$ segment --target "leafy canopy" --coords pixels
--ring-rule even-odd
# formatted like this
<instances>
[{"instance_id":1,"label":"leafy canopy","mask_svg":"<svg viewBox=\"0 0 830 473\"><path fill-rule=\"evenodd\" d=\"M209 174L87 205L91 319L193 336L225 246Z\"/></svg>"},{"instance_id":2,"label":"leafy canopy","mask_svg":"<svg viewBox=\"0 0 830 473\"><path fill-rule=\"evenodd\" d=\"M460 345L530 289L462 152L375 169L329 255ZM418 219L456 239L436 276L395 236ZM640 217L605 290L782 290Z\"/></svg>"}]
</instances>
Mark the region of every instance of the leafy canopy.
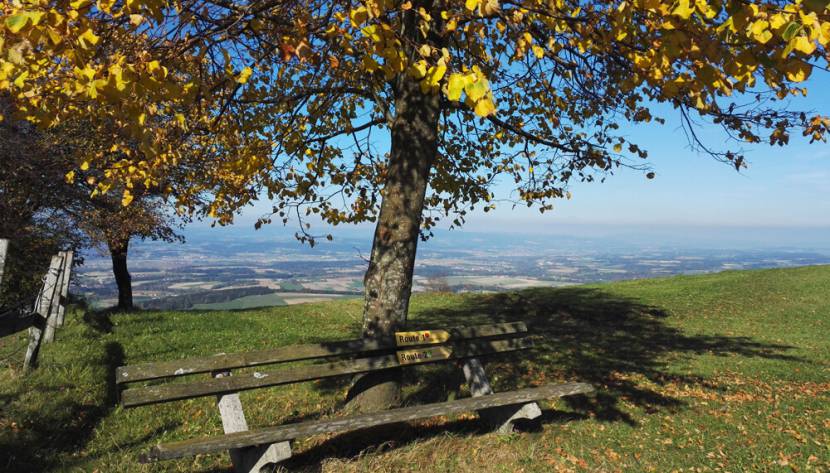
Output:
<instances>
[{"instance_id":1,"label":"leafy canopy","mask_svg":"<svg viewBox=\"0 0 830 473\"><path fill-rule=\"evenodd\" d=\"M98 191L125 188L123 203L130 203L134 186L159 187L177 197L179 204L229 222L234 211L264 191L275 201L274 212L284 219L316 213L331 224L375 219L387 164L373 137L390 126L396 112L395 83L417 79L423 94L441 94L440 149L433 166L424 225L428 228L447 216L458 225L472 206L493 207L492 185L500 175L513 179L517 200L549 210L552 199L565 196L569 179L587 179L647 156L646 150L617 132L623 124L657 121L654 104L666 103L678 111L693 145L740 168L745 158L734 151L711 149L697 138L695 123L699 119L717 124L737 143L786 144L794 129L814 141L825 139L830 119L787 109L788 97L808 94L801 86L816 68L827 68L830 39L830 13L827 0L783 1L638 0L630 1L529 0L403 1L179 0L13 0L4 4L0 41L0 93L10 94L23 117L48 127L81 113L99 122L106 147L78 166L102 168Z\"/></svg>"}]
</instances>

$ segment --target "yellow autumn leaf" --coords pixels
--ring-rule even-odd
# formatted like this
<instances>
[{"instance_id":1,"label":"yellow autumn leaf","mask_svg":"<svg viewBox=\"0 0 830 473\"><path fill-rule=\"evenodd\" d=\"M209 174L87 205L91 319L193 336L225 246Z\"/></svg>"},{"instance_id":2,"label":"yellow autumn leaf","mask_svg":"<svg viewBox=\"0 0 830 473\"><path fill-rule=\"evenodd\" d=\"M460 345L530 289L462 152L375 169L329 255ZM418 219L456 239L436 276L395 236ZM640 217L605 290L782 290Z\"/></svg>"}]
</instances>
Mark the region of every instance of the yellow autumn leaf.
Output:
<instances>
[{"instance_id":1,"label":"yellow autumn leaf","mask_svg":"<svg viewBox=\"0 0 830 473\"><path fill-rule=\"evenodd\" d=\"M87 161L83 161L81 164L80 169L83 171L87 171L90 167L90 163Z\"/></svg>"},{"instance_id":2,"label":"yellow autumn leaf","mask_svg":"<svg viewBox=\"0 0 830 473\"><path fill-rule=\"evenodd\" d=\"M115 1L116 0L97 0L97 5L98 9L108 14L112 13L111 12L112 6L114 5Z\"/></svg>"},{"instance_id":3,"label":"yellow autumn leaf","mask_svg":"<svg viewBox=\"0 0 830 473\"><path fill-rule=\"evenodd\" d=\"M474 102L476 102L486 95L490 90L488 81L485 79L480 77L480 78L465 85L465 91L468 97Z\"/></svg>"},{"instance_id":4,"label":"yellow autumn leaf","mask_svg":"<svg viewBox=\"0 0 830 473\"><path fill-rule=\"evenodd\" d=\"M245 84L253 73L253 71L250 67L246 67L242 69L242 70L236 78L236 82L240 84Z\"/></svg>"},{"instance_id":5,"label":"yellow autumn leaf","mask_svg":"<svg viewBox=\"0 0 830 473\"><path fill-rule=\"evenodd\" d=\"M467 81L467 75L459 73L455 73L451 74L448 80L447 93L447 98L452 101L460 101L461 94Z\"/></svg>"},{"instance_id":6,"label":"yellow autumn leaf","mask_svg":"<svg viewBox=\"0 0 830 473\"><path fill-rule=\"evenodd\" d=\"M767 20L758 20L753 23L750 27L750 32L754 39L762 44L767 43L773 36L771 31L769 30L770 24Z\"/></svg>"},{"instance_id":7,"label":"yellow autumn leaf","mask_svg":"<svg viewBox=\"0 0 830 473\"><path fill-rule=\"evenodd\" d=\"M134 197L129 190L125 190L123 194L121 204L125 207L127 206L133 201Z\"/></svg>"},{"instance_id":8,"label":"yellow autumn leaf","mask_svg":"<svg viewBox=\"0 0 830 473\"><path fill-rule=\"evenodd\" d=\"M690 0L679 0L676 8L671 13L683 19L687 19L691 16L695 9L690 5Z\"/></svg>"},{"instance_id":9,"label":"yellow autumn leaf","mask_svg":"<svg viewBox=\"0 0 830 473\"><path fill-rule=\"evenodd\" d=\"M812 54L816 48L816 44L807 37L805 36L796 36L790 43L794 49L803 53L807 55Z\"/></svg>"},{"instance_id":10,"label":"yellow autumn leaf","mask_svg":"<svg viewBox=\"0 0 830 473\"><path fill-rule=\"evenodd\" d=\"M28 12L28 14L30 21L31 21L33 26L37 26L40 22L40 21L45 15L45 13L41 11L37 11L33 12Z\"/></svg>"},{"instance_id":11,"label":"yellow autumn leaf","mask_svg":"<svg viewBox=\"0 0 830 473\"><path fill-rule=\"evenodd\" d=\"M808 79L812 71L812 66L804 61L796 60L792 60L786 64L784 71L788 80L795 82L802 82Z\"/></svg>"},{"instance_id":12,"label":"yellow autumn leaf","mask_svg":"<svg viewBox=\"0 0 830 473\"><path fill-rule=\"evenodd\" d=\"M471 12L475 11L479 4L480 4L481 0L466 0L465 4L465 8Z\"/></svg>"},{"instance_id":13,"label":"yellow autumn leaf","mask_svg":"<svg viewBox=\"0 0 830 473\"><path fill-rule=\"evenodd\" d=\"M486 117L493 114L495 111L495 105L491 99L488 97L477 102L474 109L475 114L482 117Z\"/></svg>"},{"instance_id":14,"label":"yellow autumn leaf","mask_svg":"<svg viewBox=\"0 0 830 473\"><path fill-rule=\"evenodd\" d=\"M57 46L63 42L63 39L58 32L51 28L47 28L46 30L50 40L53 44Z\"/></svg>"},{"instance_id":15,"label":"yellow autumn leaf","mask_svg":"<svg viewBox=\"0 0 830 473\"><path fill-rule=\"evenodd\" d=\"M439 64L430 68L424 80L429 86L433 87L437 87L441 80L445 74L447 67Z\"/></svg>"},{"instance_id":16,"label":"yellow autumn leaf","mask_svg":"<svg viewBox=\"0 0 830 473\"><path fill-rule=\"evenodd\" d=\"M788 20L784 14L780 13L776 13L769 18L770 27L776 30L781 27L788 23Z\"/></svg>"},{"instance_id":17,"label":"yellow autumn leaf","mask_svg":"<svg viewBox=\"0 0 830 473\"><path fill-rule=\"evenodd\" d=\"M4 21L6 27L10 32L15 34L19 32L25 27L29 20L29 12L22 12L6 17L5 22Z\"/></svg>"},{"instance_id":18,"label":"yellow autumn leaf","mask_svg":"<svg viewBox=\"0 0 830 473\"><path fill-rule=\"evenodd\" d=\"M100 38L89 28L83 32L78 38L79 43L83 49L88 49L93 46L97 45L100 40Z\"/></svg>"},{"instance_id":19,"label":"yellow autumn leaf","mask_svg":"<svg viewBox=\"0 0 830 473\"><path fill-rule=\"evenodd\" d=\"M28 77L29 75L29 71L24 70L15 80L13 83L16 87L21 88L25 85L25 81Z\"/></svg>"},{"instance_id":20,"label":"yellow autumn leaf","mask_svg":"<svg viewBox=\"0 0 830 473\"><path fill-rule=\"evenodd\" d=\"M622 144L618 143L613 146L613 148L614 152L619 153L622 151Z\"/></svg>"},{"instance_id":21,"label":"yellow autumn leaf","mask_svg":"<svg viewBox=\"0 0 830 473\"><path fill-rule=\"evenodd\" d=\"M707 19L711 19L717 16L718 11L710 6L706 0L695 0L695 4L699 12L703 14Z\"/></svg>"},{"instance_id":22,"label":"yellow autumn leaf","mask_svg":"<svg viewBox=\"0 0 830 473\"><path fill-rule=\"evenodd\" d=\"M352 25L356 28L360 27L364 23L369 19L368 11L365 7L361 7L354 9L350 11L349 15Z\"/></svg>"},{"instance_id":23,"label":"yellow autumn leaf","mask_svg":"<svg viewBox=\"0 0 830 473\"><path fill-rule=\"evenodd\" d=\"M416 79L421 79L426 76L428 64L423 60L419 60L409 66L408 71L411 76Z\"/></svg>"}]
</instances>

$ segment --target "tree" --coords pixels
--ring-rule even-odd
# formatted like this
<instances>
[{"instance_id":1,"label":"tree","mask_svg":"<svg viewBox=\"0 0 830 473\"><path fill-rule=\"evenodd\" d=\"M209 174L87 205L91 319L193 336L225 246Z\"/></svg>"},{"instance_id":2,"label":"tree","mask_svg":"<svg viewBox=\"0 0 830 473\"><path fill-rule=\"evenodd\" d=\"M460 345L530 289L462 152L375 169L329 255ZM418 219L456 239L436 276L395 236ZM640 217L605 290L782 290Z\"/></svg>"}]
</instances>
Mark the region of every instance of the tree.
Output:
<instances>
[{"instance_id":1,"label":"tree","mask_svg":"<svg viewBox=\"0 0 830 473\"><path fill-rule=\"evenodd\" d=\"M68 183L64 178L83 157L93 153L102 144L90 133L94 129L82 120L75 119L46 130L37 130L30 123L7 120L0 124L0 157L3 165L0 169L0 235L13 241L16 250L11 261L16 277L11 281L10 298L22 301L36 293L36 286L50 255L60 250L71 249L79 253L81 249L97 246L105 246L113 261L113 271L119 293L119 309L133 308L130 274L127 270L127 256L130 239L135 238L169 241L179 241L183 238L175 233L175 227L185 223L186 218L176 223L169 205L159 196L137 186L132 190L139 196L134 205L123 206L120 198L111 193L89 197L101 174L92 169L79 170L79 178ZM0 101L4 109L10 108L9 100Z\"/></svg>"},{"instance_id":2,"label":"tree","mask_svg":"<svg viewBox=\"0 0 830 473\"><path fill-rule=\"evenodd\" d=\"M57 11L69 20L56 47L47 37L56 22L40 8L7 6L6 35L10 48L27 49L23 59L1 62L0 86L29 99L28 117L49 124L61 118L42 98L51 95L88 113L99 102L107 105L101 113L122 121L134 140L148 143L140 156L127 155L117 167L90 162L107 173L99 187L115 182L162 181L166 175L198 165L202 182L189 178L183 188L170 190L184 203L188 196L211 194L211 200L200 203L207 213L227 222L232 211L264 192L274 201L275 218L303 218L314 213L330 224L376 221L376 229L365 284L364 335L384 339L406 320L417 243L441 218L459 226L473 207L493 207L492 185L500 177L513 180L519 202L549 211L553 200L568 196L569 181L598 179L620 166L638 166L647 151L617 131L622 124L662 122L653 105L664 103L674 108L695 147L740 169L745 157L733 149L745 143L787 144L791 132L799 131L813 141L823 141L830 125L828 118L788 109L788 97L807 93L801 86L815 68L827 66L830 22L826 1L652 0L601 2L570 0L421 0L307 1L176 1L174 10L163 10L163 0L135 0L117 8L110 2L77 1ZM366 378L355 391L359 405L376 406L393 402L398 390L393 375L381 373L377 379ZM699 139L697 120L719 126L732 141L727 149L714 149ZM379 152L378 129L389 136L388 152ZM43 64L36 59L46 54L64 59ZM179 142L187 149L186 165L179 158ZM42 48L25 48L24 40Z\"/></svg>"},{"instance_id":3,"label":"tree","mask_svg":"<svg viewBox=\"0 0 830 473\"><path fill-rule=\"evenodd\" d=\"M98 196L79 217L78 221L84 232L90 236L93 245L104 246L111 256L113 273L118 291L118 308L124 310L134 309L132 290L132 282L127 263L130 241L135 238L167 241L165 242L184 241L184 238L175 232L176 226L181 226L183 222L176 223L168 205L158 197L148 196L140 197L128 206L122 206L120 201L104 196Z\"/></svg>"},{"instance_id":4,"label":"tree","mask_svg":"<svg viewBox=\"0 0 830 473\"><path fill-rule=\"evenodd\" d=\"M6 238L11 242L6 274L0 291L0 301L4 307L30 311L51 256L61 250L71 249L76 250L88 244L88 239L71 221L69 216L88 195L88 191L63 184L63 175L75 165L71 158L62 148L54 146L32 124L22 121L6 120L0 124L0 238ZM8 100L0 95L0 115L12 107Z\"/></svg>"}]
</instances>

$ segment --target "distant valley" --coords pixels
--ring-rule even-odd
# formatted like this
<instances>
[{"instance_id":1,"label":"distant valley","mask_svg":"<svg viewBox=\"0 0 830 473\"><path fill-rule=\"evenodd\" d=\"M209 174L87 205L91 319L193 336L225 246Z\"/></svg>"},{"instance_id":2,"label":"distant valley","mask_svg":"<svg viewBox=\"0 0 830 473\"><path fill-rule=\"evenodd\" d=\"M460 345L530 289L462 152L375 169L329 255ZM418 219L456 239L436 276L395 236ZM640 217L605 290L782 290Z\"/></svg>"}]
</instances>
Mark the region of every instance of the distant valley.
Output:
<instances>
[{"instance_id":1,"label":"distant valley","mask_svg":"<svg viewBox=\"0 0 830 473\"><path fill-rule=\"evenodd\" d=\"M562 286L585 283L713 272L728 270L830 264L830 251L823 249L808 250L783 247L740 249L697 248L689 244L664 244L603 237L549 237L459 232L446 232L420 246L413 291L486 292L512 290L537 286ZM189 236L187 244L139 242L130 253L130 266L136 303L144 308L162 310L223 310L303 303L345 297L360 297L369 250L369 238L343 237L311 247L299 244L289 235L242 237L226 233L206 231ZM114 305L117 295L108 258L88 254L80 273L80 291L96 308Z\"/></svg>"}]
</instances>

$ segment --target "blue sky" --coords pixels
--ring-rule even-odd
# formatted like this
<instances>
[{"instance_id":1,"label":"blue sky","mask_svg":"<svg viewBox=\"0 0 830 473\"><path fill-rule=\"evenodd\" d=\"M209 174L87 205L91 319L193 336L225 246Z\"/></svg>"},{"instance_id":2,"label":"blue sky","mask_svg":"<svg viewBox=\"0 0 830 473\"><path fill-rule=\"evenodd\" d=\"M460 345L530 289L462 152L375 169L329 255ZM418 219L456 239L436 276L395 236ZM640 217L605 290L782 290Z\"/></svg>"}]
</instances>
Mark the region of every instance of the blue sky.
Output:
<instances>
[{"instance_id":1,"label":"blue sky","mask_svg":"<svg viewBox=\"0 0 830 473\"><path fill-rule=\"evenodd\" d=\"M610 226L640 228L645 232L669 228L699 227L704 228L736 228L759 227L786 229L809 228L813 231L826 232L830 241L830 143L809 143L799 136L793 136L788 147L774 147L764 144L744 148L750 166L739 173L734 168L689 149L676 112L668 108L659 114L668 121L665 125L647 125L624 129L623 133L649 151L649 162L658 176L650 181L639 171L620 169L604 183L574 184L571 189L573 199L559 201L554 211L540 215L536 209L502 207L487 214L479 211L470 217L465 228L477 232L503 232L554 233L564 228ZM792 108L830 114L830 73L816 71L806 85L811 92L806 99L793 99ZM243 211L235 226L240 230L251 227L254 220L271 207L266 201ZM714 149L725 144L724 135L712 126L700 130ZM371 225L355 229L332 229L334 233L371 233ZM504 197L509 188L505 186L496 197ZM328 230L317 227L318 234Z\"/></svg>"}]
</instances>

